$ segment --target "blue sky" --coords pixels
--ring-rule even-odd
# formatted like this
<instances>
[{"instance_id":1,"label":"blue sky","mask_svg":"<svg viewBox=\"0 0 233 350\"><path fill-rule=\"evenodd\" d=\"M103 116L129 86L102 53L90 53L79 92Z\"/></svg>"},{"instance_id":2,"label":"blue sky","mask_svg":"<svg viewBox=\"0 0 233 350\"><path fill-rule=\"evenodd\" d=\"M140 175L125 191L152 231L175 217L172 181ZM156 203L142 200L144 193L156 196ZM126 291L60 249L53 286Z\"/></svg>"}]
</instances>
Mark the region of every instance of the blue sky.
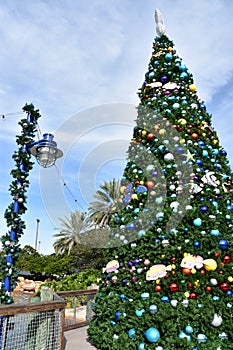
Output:
<instances>
[{"instance_id":1,"label":"blue sky","mask_svg":"<svg viewBox=\"0 0 233 350\"><path fill-rule=\"evenodd\" d=\"M5 120L0 122L0 154L1 164L0 205L2 216L11 199L8 192L8 188L11 181L10 172L13 167L11 156L16 147L15 136L19 131L18 122L23 115L6 116L8 113L19 112L26 102L34 104L40 110L42 117L39 122L42 132L54 132L65 153L58 165L64 179L81 206L85 209L96 186L105 179L119 178L123 170L125 150L132 134L134 116L132 112L118 119L114 119L111 103L123 103L133 105L138 105L137 90L142 84L151 54L155 32L154 11L157 6L163 14L168 35L174 42L178 53L193 74L199 95L206 103L208 112L213 114L213 125L218 132L222 144L227 151L231 165L233 165L233 150L232 146L233 94L232 86L233 69L232 22L233 4L231 0L220 0L187 2L186 0L133 0L93 0L89 2L68 0L24 1L9 0L0 3L0 114L6 114ZM72 210L79 209L69 194L65 192L54 169L40 169L36 163L30 177L31 183L28 193L28 210L25 216L27 228L21 240L22 245L29 244L33 246L35 241L36 219L40 219L39 235L40 251L45 254L52 253L54 227L58 225L57 216L67 215ZM102 116L109 111L109 119L105 118L99 125L93 123L98 106L101 106ZM2 234L7 229L2 218L0 227ZM75 129L71 127L75 120Z\"/></svg>"}]
</instances>

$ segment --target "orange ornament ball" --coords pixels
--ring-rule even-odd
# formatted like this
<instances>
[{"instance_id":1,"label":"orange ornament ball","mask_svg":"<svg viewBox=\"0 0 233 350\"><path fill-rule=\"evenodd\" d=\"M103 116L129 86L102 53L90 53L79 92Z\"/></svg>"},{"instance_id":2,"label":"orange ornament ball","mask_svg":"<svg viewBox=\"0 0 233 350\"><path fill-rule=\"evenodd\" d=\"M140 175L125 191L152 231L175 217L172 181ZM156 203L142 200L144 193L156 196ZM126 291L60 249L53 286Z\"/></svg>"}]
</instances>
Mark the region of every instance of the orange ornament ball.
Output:
<instances>
[{"instance_id":1,"label":"orange ornament ball","mask_svg":"<svg viewBox=\"0 0 233 350\"><path fill-rule=\"evenodd\" d=\"M191 137L194 139L198 139L199 137L200 136L196 133L192 133Z\"/></svg>"},{"instance_id":2,"label":"orange ornament ball","mask_svg":"<svg viewBox=\"0 0 233 350\"><path fill-rule=\"evenodd\" d=\"M146 187L149 189L150 189L154 188L155 184L156 183L152 180L148 180L146 183Z\"/></svg>"},{"instance_id":3,"label":"orange ornament ball","mask_svg":"<svg viewBox=\"0 0 233 350\"><path fill-rule=\"evenodd\" d=\"M212 291L212 287L210 286L206 286L206 288L205 288L207 292L211 292Z\"/></svg>"},{"instance_id":4,"label":"orange ornament ball","mask_svg":"<svg viewBox=\"0 0 233 350\"><path fill-rule=\"evenodd\" d=\"M191 269L185 268L183 268L182 271L184 274L189 275L191 274Z\"/></svg>"},{"instance_id":5,"label":"orange ornament ball","mask_svg":"<svg viewBox=\"0 0 233 350\"><path fill-rule=\"evenodd\" d=\"M150 132L149 134L148 132L147 138L149 139L153 139L154 135L154 134Z\"/></svg>"},{"instance_id":6,"label":"orange ornament ball","mask_svg":"<svg viewBox=\"0 0 233 350\"><path fill-rule=\"evenodd\" d=\"M158 292L162 291L162 287L159 285L155 285L154 289L157 293Z\"/></svg>"}]
</instances>

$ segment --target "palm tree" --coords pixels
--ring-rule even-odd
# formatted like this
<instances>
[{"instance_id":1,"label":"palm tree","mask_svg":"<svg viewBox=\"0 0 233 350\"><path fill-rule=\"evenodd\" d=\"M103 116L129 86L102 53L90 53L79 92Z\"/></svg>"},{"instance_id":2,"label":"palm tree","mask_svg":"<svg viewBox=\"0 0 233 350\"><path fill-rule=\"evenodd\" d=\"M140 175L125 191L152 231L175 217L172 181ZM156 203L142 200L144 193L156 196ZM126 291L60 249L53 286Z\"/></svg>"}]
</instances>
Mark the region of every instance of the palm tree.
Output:
<instances>
[{"instance_id":1,"label":"palm tree","mask_svg":"<svg viewBox=\"0 0 233 350\"><path fill-rule=\"evenodd\" d=\"M71 213L70 218L66 216L63 218L59 218L59 219L61 223L61 227L59 229L58 227L59 233L54 234L54 237L58 237L58 238L54 243L53 245L56 253L58 254L63 253L68 250L68 254L70 254L71 250L76 246L80 244L80 235L84 233L88 230L90 226L86 219L86 214L79 211L76 211Z\"/></svg>"},{"instance_id":2,"label":"palm tree","mask_svg":"<svg viewBox=\"0 0 233 350\"><path fill-rule=\"evenodd\" d=\"M116 204L119 202L120 196L121 181L114 179L110 181L104 181L104 182L93 196L97 201L91 202L88 210L88 222L92 222L100 228L107 227L111 218L112 214L116 211Z\"/></svg>"}]
</instances>

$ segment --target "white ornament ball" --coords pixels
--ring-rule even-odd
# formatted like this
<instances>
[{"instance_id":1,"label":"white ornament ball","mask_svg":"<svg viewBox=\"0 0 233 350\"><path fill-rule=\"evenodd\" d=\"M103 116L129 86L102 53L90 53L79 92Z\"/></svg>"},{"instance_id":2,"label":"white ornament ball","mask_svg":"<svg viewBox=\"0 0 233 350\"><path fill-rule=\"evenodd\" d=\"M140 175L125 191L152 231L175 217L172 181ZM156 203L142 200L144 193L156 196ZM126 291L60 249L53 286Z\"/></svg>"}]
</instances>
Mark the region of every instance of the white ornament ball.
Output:
<instances>
[{"instance_id":1,"label":"white ornament ball","mask_svg":"<svg viewBox=\"0 0 233 350\"><path fill-rule=\"evenodd\" d=\"M197 337L198 342L199 344L207 341L207 339L206 335L202 334L198 334Z\"/></svg>"},{"instance_id":2,"label":"white ornament ball","mask_svg":"<svg viewBox=\"0 0 233 350\"><path fill-rule=\"evenodd\" d=\"M214 318L212 322L211 323L212 326L214 327L218 327L222 324L223 320L222 317L215 313L214 316Z\"/></svg>"},{"instance_id":3,"label":"white ornament ball","mask_svg":"<svg viewBox=\"0 0 233 350\"><path fill-rule=\"evenodd\" d=\"M184 208L187 210L192 210L193 207L190 205L188 205Z\"/></svg>"},{"instance_id":4,"label":"white ornament ball","mask_svg":"<svg viewBox=\"0 0 233 350\"><path fill-rule=\"evenodd\" d=\"M188 300L184 300L181 302L184 307L188 307L189 301Z\"/></svg>"},{"instance_id":5,"label":"white ornament ball","mask_svg":"<svg viewBox=\"0 0 233 350\"><path fill-rule=\"evenodd\" d=\"M218 282L215 278L211 278L210 281L211 284L215 286L219 283Z\"/></svg>"},{"instance_id":6,"label":"white ornament ball","mask_svg":"<svg viewBox=\"0 0 233 350\"><path fill-rule=\"evenodd\" d=\"M173 161L174 159L174 157L172 153L167 153L164 157L164 161L167 162Z\"/></svg>"},{"instance_id":7,"label":"white ornament ball","mask_svg":"<svg viewBox=\"0 0 233 350\"><path fill-rule=\"evenodd\" d=\"M178 303L178 300L171 300L171 302L170 302L173 307L176 307Z\"/></svg>"}]
</instances>

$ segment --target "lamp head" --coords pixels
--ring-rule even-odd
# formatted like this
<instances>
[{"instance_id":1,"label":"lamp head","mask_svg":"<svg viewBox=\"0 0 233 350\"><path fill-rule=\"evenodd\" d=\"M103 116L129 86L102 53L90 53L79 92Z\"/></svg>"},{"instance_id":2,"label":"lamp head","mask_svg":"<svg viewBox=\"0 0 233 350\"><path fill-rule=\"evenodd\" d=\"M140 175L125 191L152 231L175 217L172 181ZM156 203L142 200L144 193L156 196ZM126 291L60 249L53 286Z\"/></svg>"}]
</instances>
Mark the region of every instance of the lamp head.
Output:
<instances>
[{"instance_id":1,"label":"lamp head","mask_svg":"<svg viewBox=\"0 0 233 350\"><path fill-rule=\"evenodd\" d=\"M43 139L28 146L28 149L30 153L36 157L37 161L41 166L45 168L53 166L58 158L62 157L63 153L60 149L57 148L57 144L54 140L53 141L54 137L51 133L47 133L43 135Z\"/></svg>"}]
</instances>

